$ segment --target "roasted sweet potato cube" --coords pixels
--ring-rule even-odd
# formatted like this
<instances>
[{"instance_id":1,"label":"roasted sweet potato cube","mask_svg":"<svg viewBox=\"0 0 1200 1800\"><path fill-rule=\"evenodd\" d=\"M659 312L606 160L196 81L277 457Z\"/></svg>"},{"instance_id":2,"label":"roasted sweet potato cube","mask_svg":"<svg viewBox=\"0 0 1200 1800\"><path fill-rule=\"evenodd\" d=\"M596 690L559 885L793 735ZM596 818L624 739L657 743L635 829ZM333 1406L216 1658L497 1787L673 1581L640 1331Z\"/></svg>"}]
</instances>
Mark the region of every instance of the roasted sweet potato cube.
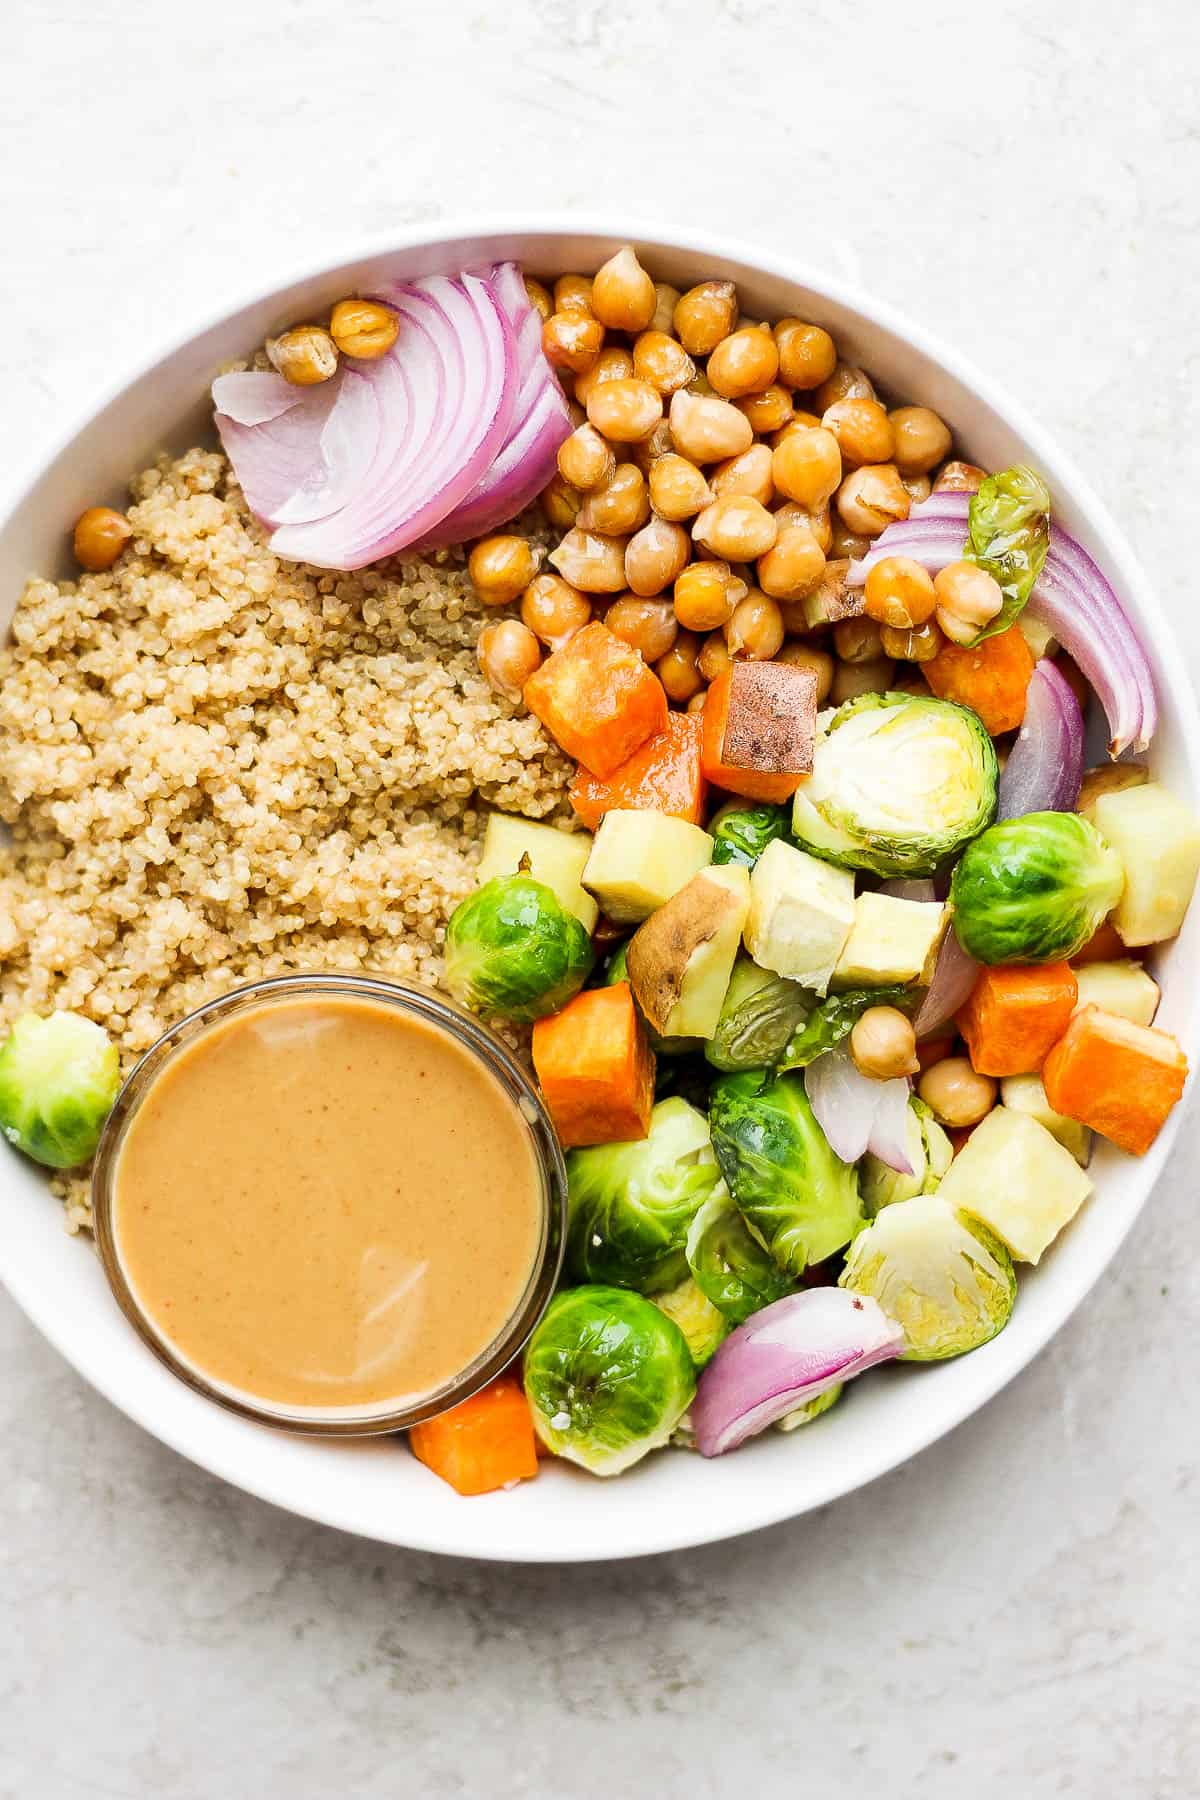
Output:
<instances>
[{"instance_id":1,"label":"roasted sweet potato cube","mask_svg":"<svg viewBox=\"0 0 1200 1800\"><path fill-rule=\"evenodd\" d=\"M583 768L578 769L568 793L573 810L587 828L594 831L606 813L613 808L656 811L700 825L704 823L706 787L701 765L701 720L694 714L671 712L665 730L647 741L607 780L601 780Z\"/></svg>"},{"instance_id":2,"label":"roasted sweet potato cube","mask_svg":"<svg viewBox=\"0 0 1200 1800\"><path fill-rule=\"evenodd\" d=\"M647 739L665 730L668 714L667 698L659 679L638 654L601 623L595 620L550 655L526 682L523 692L525 702L567 754L601 779L610 778Z\"/></svg>"},{"instance_id":3,"label":"roasted sweet potato cube","mask_svg":"<svg viewBox=\"0 0 1200 1800\"><path fill-rule=\"evenodd\" d=\"M748 798L779 802L791 797L812 768L816 711L816 677L812 671L777 662L740 661L734 663L711 684L704 709L703 760L705 776L716 785Z\"/></svg>"}]
</instances>

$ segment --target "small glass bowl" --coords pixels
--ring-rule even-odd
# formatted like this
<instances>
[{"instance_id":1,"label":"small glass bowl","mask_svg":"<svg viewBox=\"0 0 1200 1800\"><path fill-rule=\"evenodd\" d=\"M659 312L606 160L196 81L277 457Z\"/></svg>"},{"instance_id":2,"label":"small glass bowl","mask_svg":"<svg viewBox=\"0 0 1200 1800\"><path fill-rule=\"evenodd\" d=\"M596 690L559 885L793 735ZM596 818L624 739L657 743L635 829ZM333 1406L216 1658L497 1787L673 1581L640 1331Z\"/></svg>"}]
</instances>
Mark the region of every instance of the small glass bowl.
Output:
<instances>
[{"instance_id":1,"label":"small glass bowl","mask_svg":"<svg viewBox=\"0 0 1200 1800\"><path fill-rule=\"evenodd\" d=\"M400 1431L461 1403L500 1373L524 1345L552 1297L561 1266L566 1214L566 1172L557 1136L537 1091L501 1039L471 1015L433 991L370 974L308 973L250 983L195 1010L164 1034L139 1061L124 1084L106 1124L95 1158L92 1191L95 1238L104 1270L118 1304L147 1346L186 1384L230 1411L277 1428L310 1435L359 1436ZM142 1306L124 1269L114 1222L116 1172L125 1135L142 1101L178 1053L200 1036L242 1012L280 1001L323 996L367 1000L393 1007L445 1032L482 1065L510 1098L529 1131L541 1188L541 1229L530 1275L517 1307L497 1337L459 1374L415 1403L321 1409L280 1405L215 1380L184 1358Z\"/></svg>"}]
</instances>

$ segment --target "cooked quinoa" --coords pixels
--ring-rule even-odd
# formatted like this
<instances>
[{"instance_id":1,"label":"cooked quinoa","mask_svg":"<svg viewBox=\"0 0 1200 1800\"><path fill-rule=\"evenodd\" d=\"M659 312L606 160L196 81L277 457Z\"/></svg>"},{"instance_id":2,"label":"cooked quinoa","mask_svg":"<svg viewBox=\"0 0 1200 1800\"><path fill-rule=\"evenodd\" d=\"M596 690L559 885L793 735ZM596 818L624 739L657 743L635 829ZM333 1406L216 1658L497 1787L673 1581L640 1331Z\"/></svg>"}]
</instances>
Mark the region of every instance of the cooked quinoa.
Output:
<instances>
[{"instance_id":1,"label":"cooked quinoa","mask_svg":"<svg viewBox=\"0 0 1200 1800\"><path fill-rule=\"evenodd\" d=\"M131 485L133 541L113 569L59 584L33 579L22 596L0 664L0 814L13 837L0 851L0 1024L26 1009L71 1008L108 1028L128 1066L180 1015L244 981L311 968L373 968L402 979L436 982L446 917L468 890L487 805L537 818L561 814L570 767L534 719L497 698L479 673L473 649L483 615L456 551L394 560L351 575L280 562L268 551L223 455L197 449L142 473ZM85 1179L59 1181L72 1228L90 1221Z\"/></svg>"}]
</instances>

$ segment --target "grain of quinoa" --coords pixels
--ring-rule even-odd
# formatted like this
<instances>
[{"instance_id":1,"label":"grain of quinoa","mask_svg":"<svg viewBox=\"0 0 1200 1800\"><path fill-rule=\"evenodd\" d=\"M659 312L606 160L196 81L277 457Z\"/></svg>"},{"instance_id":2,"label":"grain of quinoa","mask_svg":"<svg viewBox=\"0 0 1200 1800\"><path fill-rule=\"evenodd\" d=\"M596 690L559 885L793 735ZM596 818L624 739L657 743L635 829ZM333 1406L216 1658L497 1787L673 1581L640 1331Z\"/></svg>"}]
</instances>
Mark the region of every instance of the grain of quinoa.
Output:
<instances>
[{"instance_id":1,"label":"grain of quinoa","mask_svg":"<svg viewBox=\"0 0 1200 1800\"><path fill-rule=\"evenodd\" d=\"M446 917L471 886L485 804L535 817L562 816L570 768L534 719L495 696L478 671L473 648L484 615L456 551L430 561L404 556L350 576L284 563L271 556L222 455L195 449L143 473L131 484L133 543L114 569L67 583L31 580L18 606L9 646L0 654L0 813L13 838L0 852L0 1025L24 1010L75 1009L110 1029L128 1066L173 1019L242 981L309 968L375 968L401 978L436 981ZM85 1180L58 1181L72 1229L90 1223Z\"/></svg>"}]
</instances>

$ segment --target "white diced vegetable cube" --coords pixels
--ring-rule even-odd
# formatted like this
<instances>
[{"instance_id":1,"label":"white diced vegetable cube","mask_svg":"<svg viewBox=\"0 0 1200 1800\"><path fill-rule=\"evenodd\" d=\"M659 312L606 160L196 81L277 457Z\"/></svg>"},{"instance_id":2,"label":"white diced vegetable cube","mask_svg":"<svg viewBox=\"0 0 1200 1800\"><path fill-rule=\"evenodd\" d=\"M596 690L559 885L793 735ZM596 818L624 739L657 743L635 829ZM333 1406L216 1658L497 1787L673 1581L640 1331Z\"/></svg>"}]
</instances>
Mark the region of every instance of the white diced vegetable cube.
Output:
<instances>
[{"instance_id":1,"label":"white diced vegetable cube","mask_svg":"<svg viewBox=\"0 0 1200 1800\"><path fill-rule=\"evenodd\" d=\"M1041 1077L1037 1073L1004 1077L1000 1085L1003 1105L1011 1111L1024 1113L1035 1119L1072 1154L1081 1167L1086 1167L1090 1158L1093 1134L1086 1126L1055 1111L1049 1104Z\"/></svg>"},{"instance_id":2,"label":"white diced vegetable cube","mask_svg":"<svg viewBox=\"0 0 1200 1800\"><path fill-rule=\"evenodd\" d=\"M847 871L838 869L777 839L768 845L752 870L750 909L744 935L747 950L757 964L824 994L854 922L854 876Z\"/></svg>"},{"instance_id":3,"label":"white diced vegetable cube","mask_svg":"<svg viewBox=\"0 0 1200 1800\"><path fill-rule=\"evenodd\" d=\"M567 832L516 816L493 812L488 819L478 871L478 883L516 873L524 855L529 857L529 874L554 892L564 907L578 918L589 933L594 929L599 909L594 899L581 887L581 877L592 847L592 836L584 832Z\"/></svg>"},{"instance_id":4,"label":"white diced vegetable cube","mask_svg":"<svg viewBox=\"0 0 1200 1800\"><path fill-rule=\"evenodd\" d=\"M1097 961L1077 968L1078 997L1076 1009L1092 1004L1144 1026L1153 1024L1160 996L1158 984L1137 961L1129 960Z\"/></svg>"},{"instance_id":5,"label":"white diced vegetable cube","mask_svg":"<svg viewBox=\"0 0 1200 1800\"><path fill-rule=\"evenodd\" d=\"M1200 823L1192 812L1157 782L1100 795L1089 810L1095 825L1119 856L1125 873L1125 890L1110 919L1124 943L1132 947L1155 943L1176 936L1182 925L1200 869Z\"/></svg>"},{"instance_id":6,"label":"white diced vegetable cube","mask_svg":"<svg viewBox=\"0 0 1200 1800\"><path fill-rule=\"evenodd\" d=\"M854 922L832 978L835 989L915 982L928 975L947 923L947 909L942 903L913 901L873 892L858 895L855 905Z\"/></svg>"},{"instance_id":7,"label":"white diced vegetable cube","mask_svg":"<svg viewBox=\"0 0 1200 1800\"><path fill-rule=\"evenodd\" d=\"M938 1191L947 1202L977 1216L1000 1237L1016 1260L1035 1263L1079 1209L1092 1190L1092 1182L1069 1151L1035 1118L1002 1105L993 1110L975 1129L954 1160Z\"/></svg>"},{"instance_id":8,"label":"white diced vegetable cube","mask_svg":"<svg viewBox=\"0 0 1200 1800\"><path fill-rule=\"evenodd\" d=\"M582 880L608 916L619 923L640 922L684 887L700 869L710 864L713 840L708 833L686 820L647 810L612 809L604 815L595 835Z\"/></svg>"}]
</instances>

